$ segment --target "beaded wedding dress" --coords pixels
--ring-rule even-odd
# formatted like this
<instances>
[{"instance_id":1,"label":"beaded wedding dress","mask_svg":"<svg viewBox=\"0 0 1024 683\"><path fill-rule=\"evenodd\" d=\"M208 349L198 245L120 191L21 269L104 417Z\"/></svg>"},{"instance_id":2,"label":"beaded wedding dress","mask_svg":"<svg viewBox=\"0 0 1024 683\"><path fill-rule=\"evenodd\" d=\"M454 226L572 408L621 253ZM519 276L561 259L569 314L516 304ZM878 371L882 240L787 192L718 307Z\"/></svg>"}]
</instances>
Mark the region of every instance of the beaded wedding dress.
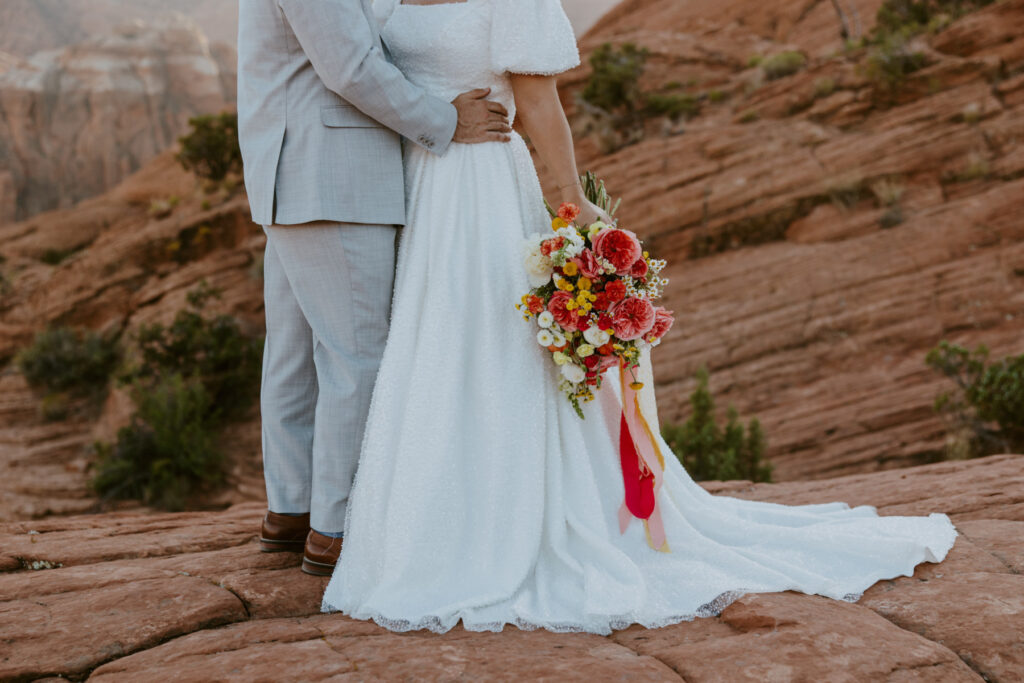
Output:
<instances>
[{"instance_id":1,"label":"beaded wedding dress","mask_svg":"<svg viewBox=\"0 0 1024 683\"><path fill-rule=\"evenodd\" d=\"M958 535L947 516L880 517L872 506L849 507L846 503L788 506L711 495L694 482L661 442L668 461L659 498L670 553L653 550L637 519L620 534L618 515L624 492L618 449L620 397L615 381L607 381L580 420L558 389L553 364L513 305L529 289L520 245L527 234L550 230L537 177L524 141L515 135L511 144L454 145L440 158L413 145L405 147L409 213L400 246L391 331L374 394L355 486L350 497L342 555L324 596L322 609L373 620L390 629L448 631L460 621L469 630L500 630L504 625L606 634L635 622L652 628L718 612L744 593L794 590L853 602L877 580L912 574L917 563L942 561ZM396 63L413 82L446 100L476 87L492 87L492 96L515 113L508 72L553 75L579 63L574 37L558 0L483 0L424 6L377 0L384 38Z\"/></svg>"}]
</instances>

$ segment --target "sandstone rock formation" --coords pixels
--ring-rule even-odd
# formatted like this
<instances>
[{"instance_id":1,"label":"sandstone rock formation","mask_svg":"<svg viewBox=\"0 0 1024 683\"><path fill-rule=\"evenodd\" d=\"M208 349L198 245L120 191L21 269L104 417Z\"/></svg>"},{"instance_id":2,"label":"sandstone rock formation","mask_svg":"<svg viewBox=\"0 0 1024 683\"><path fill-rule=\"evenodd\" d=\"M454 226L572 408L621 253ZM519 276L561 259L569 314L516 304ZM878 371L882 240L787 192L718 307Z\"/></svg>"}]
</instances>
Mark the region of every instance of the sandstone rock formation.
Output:
<instances>
[{"instance_id":1,"label":"sandstone rock formation","mask_svg":"<svg viewBox=\"0 0 1024 683\"><path fill-rule=\"evenodd\" d=\"M906 466L939 457L947 430L931 409L934 396L949 385L924 365L924 353L941 339L990 345L995 355L1023 353L1024 227L1019 217L1024 167L1024 0L1007 0L961 18L923 44L930 66L910 76L895 103L880 102L854 56L827 57L841 46L829 4L804 5L694 2L683 6L671 0L629 0L602 19L582 43L585 54L606 40L644 43L653 50L645 85L653 88L674 80L703 99L698 117L678 125L651 124L643 142L603 155L592 137L579 137L580 162L607 177L611 192L624 195L623 218L671 262L668 302L680 324L655 356L663 420L684 420L695 368L706 362L720 407L734 402L744 417L758 415L764 424L777 481L817 478ZM0 368L47 324L69 324L131 333L140 322L167 321L184 305L185 293L203 279L224 290L223 310L240 317L257 335L263 323L259 263L263 233L248 221L245 197L237 187L206 189L180 169L168 151L104 195L18 223L0 225ZM100 422L42 423L37 414L38 401L8 364L0 383L0 521L90 510L94 503L85 486L90 460L88 445L97 437L109 438L125 411L113 396ZM261 499L259 429L256 418L235 426L227 443L234 470L220 504ZM812 57L805 70L768 82L747 59L795 47ZM767 231L774 240L752 245L737 237L732 249L690 260L693 240ZM886 229L873 188L883 181L898 198L904 222ZM571 106L589 68L565 76L562 93ZM878 3L856 3L867 29ZM24 60L11 55L0 63L21 70ZM0 168L0 194L14 182ZM758 111L759 119L743 123L747 111Z\"/></svg>"},{"instance_id":2,"label":"sandstone rock formation","mask_svg":"<svg viewBox=\"0 0 1024 683\"><path fill-rule=\"evenodd\" d=\"M497 679L664 681L1013 681L1024 674L1024 456L1006 456L813 482L753 486L740 482L711 488L720 493L785 503L844 501L877 505L881 514L923 514L946 510L961 533L944 563L920 565L912 576L878 582L856 605L791 592L744 596L720 615L650 631L635 626L607 637L505 629L504 633L392 634L372 624L317 612L326 580L300 573L297 554L260 554L254 539L263 507L249 502L223 512L150 515L115 513L0 525L0 664L0 679L18 681L54 676L102 681L291 680L416 680Z\"/></svg>"},{"instance_id":3,"label":"sandstone rock formation","mask_svg":"<svg viewBox=\"0 0 1024 683\"><path fill-rule=\"evenodd\" d=\"M581 42L586 52L605 42L633 42L651 49L644 87L659 88L673 81L700 101L701 113L687 123L651 123L642 142L605 155L591 136L579 141L580 164L606 177L611 194L623 196L622 218L670 262L668 300L680 323L655 355L662 419L684 419L698 365L709 365L713 393L764 423L778 480L818 477L926 462L940 455L946 430L930 406L945 382L924 366L924 354L942 338L970 345L985 342L996 355L1024 353L1024 224L1020 217L1024 175L1024 1L1007 0L964 17L916 47L927 55L928 67L909 76L889 99L865 73L861 52L844 53L832 4L627 0L606 15ZM748 58L787 50L803 51L809 66L790 76L768 81ZM564 101L572 107L590 69L587 65L563 78ZM842 3L857 8L865 32L871 28L879 1ZM695 260L687 258L710 243L727 251ZM887 228L881 219L895 205L903 222Z\"/></svg>"},{"instance_id":4,"label":"sandstone rock formation","mask_svg":"<svg viewBox=\"0 0 1024 683\"><path fill-rule=\"evenodd\" d=\"M173 152L166 152L111 192L70 209L44 214L25 222L0 226L0 283L6 283L0 294L0 367L11 360L18 349L30 343L34 333L50 324L80 326L123 334L126 341L143 323L169 323L185 305L186 294L202 280L223 291L221 300L211 303L211 313L231 313L254 335L262 334L262 230L249 220L247 200L233 178L225 186L203 187L175 161ZM97 421L92 415L60 422L46 422L39 416L39 399L10 364L0 374L0 521L91 510L96 502L85 486L92 458L90 446L96 439L111 440L132 410L122 393L112 394ZM225 440L232 458L227 498L209 501L214 505L263 498L258 420L255 413L249 421L235 426ZM48 253L64 258L54 266L42 261Z\"/></svg>"},{"instance_id":5,"label":"sandstone rock formation","mask_svg":"<svg viewBox=\"0 0 1024 683\"><path fill-rule=\"evenodd\" d=\"M157 26L129 23L120 25L114 34L22 58L0 60L0 157L3 161L0 181L0 223L31 216L44 210L68 206L105 191L174 144L192 115L218 112L234 106L234 50L222 46L212 50L203 34L191 21L180 18Z\"/></svg>"},{"instance_id":6,"label":"sandstone rock formation","mask_svg":"<svg viewBox=\"0 0 1024 683\"><path fill-rule=\"evenodd\" d=\"M0 7L0 49L26 58L42 50L60 49L96 37L108 36L120 25L138 20L148 23L162 22L180 15L192 18L212 42L222 42L233 46L237 39L237 0L175 0L172 4L162 0L6 0Z\"/></svg>"}]
</instances>

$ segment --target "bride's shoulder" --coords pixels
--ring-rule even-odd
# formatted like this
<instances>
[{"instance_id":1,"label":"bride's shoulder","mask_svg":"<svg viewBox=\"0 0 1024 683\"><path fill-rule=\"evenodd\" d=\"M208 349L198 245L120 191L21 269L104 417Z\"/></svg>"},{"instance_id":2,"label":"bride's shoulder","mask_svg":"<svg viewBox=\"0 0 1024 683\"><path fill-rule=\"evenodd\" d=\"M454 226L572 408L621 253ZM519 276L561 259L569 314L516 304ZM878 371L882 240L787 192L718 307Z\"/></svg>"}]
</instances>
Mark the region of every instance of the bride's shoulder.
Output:
<instances>
[{"instance_id":1,"label":"bride's shoulder","mask_svg":"<svg viewBox=\"0 0 1024 683\"><path fill-rule=\"evenodd\" d=\"M573 28L565 13L560 0L475 0L488 3L492 7L491 24L491 48L497 70L518 73L553 75L572 68L579 64L579 56Z\"/></svg>"}]
</instances>

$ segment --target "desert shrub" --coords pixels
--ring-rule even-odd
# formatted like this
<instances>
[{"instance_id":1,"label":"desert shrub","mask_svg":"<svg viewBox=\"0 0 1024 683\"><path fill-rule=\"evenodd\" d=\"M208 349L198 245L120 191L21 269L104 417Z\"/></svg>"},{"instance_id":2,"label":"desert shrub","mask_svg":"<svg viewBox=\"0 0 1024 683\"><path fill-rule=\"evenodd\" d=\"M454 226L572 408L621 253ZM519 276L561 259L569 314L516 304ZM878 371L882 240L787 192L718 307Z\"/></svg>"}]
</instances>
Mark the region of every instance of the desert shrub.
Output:
<instances>
[{"instance_id":1,"label":"desert shrub","mask_svg":"<svg viewBox=\"0 0 1024 683\"><path fill-rule=\"evenodd\" d=\"M977 9L991 4L994 0L884 0L876 15L876 31L889 33L908 32L919 33L934 28L940 28L951 20Z\"/></svg>"},{"instance_id":2,"label":"desert shrub","mask_svg":"<svg viewBox=\"0 0 1024 683\"><path fill-rule=\"evenodd\" d=\"M179 312L170 326L156 324L142 327L137 334L136 364L120 378L129 387L136 409L130 425L120 430L115 444L95 444L97 460L93 487L104 498L135 498L165 509L181 509L193 493L216 485L223 477L223 458L217 443L220 429L225 421L242 417L257 397L261 366L261 342L245 336L234 318L224 315L209 317L204 314L205 305L220 294L203 283L188 295L188 308Z\"/></svg>"},{"instance_id":3,"label":"desert shrub","mask_svg":"<svg viewBox=\"0 0 1024 683\"><path fill-rule=\"evenodd\" d=\"M991 174L991 166L987 158L983 155L977 152L971 152L968 156L964 165L961 169L944 174L943 179L947 183L969 182L988 178Z\"/></svg>"},{"instance_id":4,"label":"desert shrub","mask_svg":"<svg viewBox=\"0 0 1024 683\"><path fill-rule=\"evenodd\" d=\"M1024 448L1024 355L1014 356L994 361L990 361L988 349L982 344L972 351L964 347L944 341L928 353L925 363L954 382L956 389L941 393L935 401L934 410L945 416L951 427L951 438L947 448L947 457L972 457L1009 452L1018 452Z\"/></svg>"},{"instance_id":5,"label":"desert shrub","mask_svg":"<svg viewBox=\"0 0 1024 683\"><path fill-rule=\"evenodd\" d=\"M241 170L242 161L238 138L237 114L223 113L219 115L210 115L195 117L190 120L191 133L179 139L180 151L177 158L186 170L190 170L201 178L213 181L221 181L230 173Z\"/></svg>"},{"instance_id":6,"label":"desert shrub","mask_svg":"<svg viewBox=\"0 0 1024 683\"><path fill-rule=\"evenodd\" d=\"M770 482L772 466L762 458L767 443L760 424L754 417L746 428L739 420L736 410L730 405L727 415L727 422L724 428L719 425L715 416L715 403L708 387L709 375L703 366L697 373L698 385L690 397L691 415L683 425L665 425L662 431L664 438L688 473L696 480L726 480L743 479L758 482Z\"/></svg>"},{"instance_id":7,"label":"desert shrub","mask_svg":"<svg viewBox=\"0 0 1024 683\"><path fill-rule=\"evenodd\" d=\"M760 113L755 110L748 110L743 112L739 118L739 122L744 124L748 123L752 123L760 119Z\"/></svg>"},{"instance_id":8,"label":"desert shrub","mask_svg":"<svg viewBox=\"0 0 1024 683\"><path fill-rule=\"evenodd\" d=\"M826 97L832 94L836 88L836 83L834 79L829 77L823 77L816 80L814 84L814 91L815 97Z\"/></svg>"},{"instance_id":9,"label":"desert shrub","mask_svg":"<svg viewBox=\"0 0 1024 683\"><path fill-rule=\"evenodd\" d=\"M879 35L873 46L869 50L863 69L864 76L874 83L877 89L887 94L892 94L901 86L908 76L924 67L927 63L926 56L910 47L910 39L905 33L886 33Z\"/></svg>"},{"instance_id":10,"label":"desert shrub","mask_svg":"<svg viewBox=\"0 0 1024 683\"><path fill-rule=\"evenodd\" d=\"M92 486L104 499L135 499L170 511L183 509L194 492L214 485L223 479L223 456L216 446L212 420L213 402L199 378L185 379L179 374L172 374L150 382L137 382L132 388L132 397L136 405L136 412L130 425L120 429L115 444L96 444L97 458Z\"/></svg>"},{"instance_id":11,"label":"desert shrub","mask_svg":"<svg viewBox=\"0 0 1024 683\"><path fill-rule=\"evenodd\" d=\"M178 313L170 325L153 324L141 327L137 333L139 362L121 379L128 383L177 375L200 381L212 402L211 409L218 418L233 419L246 411L257 392L260 379L262 343L246 336L233 317L225 315L210 317L204 315L205 306L212 299L219 297L219 293L204 282L188 294L188 307Z\"/></svg>"},{"instance_id":12,"label":"desert shrub","mask_svg":"<svg viewBox=\"0 0 1024 683\"><path fill-rule=\"evenodd\" d=\"M80 250L74 248L68 249L61 249L51 248L44 251L39 260L45 264L55 266L60 264Z\"/></svg>"},{"instance_id":13,"label":"desert shrub","mask_svg":"<svg viewBox=\"0 0 1024 683\"><path fill-rule=\"evenodd\" d=\"M36 335L31 345L19 353L16 359L18 368L32 387L49 394L69 393L78 396L104 394L109 386L109 381L121 358L120 348L115 338L90 331L83 331L65 327L49 328Z\"/></svg>"},{"instance_id":14,"label":"desert shrub","mask_svg":"<svg viewBox=\"0 0 1024 683\"><path fill-rule=\"evenodd\" d=\"M795 51L786 51L763 58L758 64L764 73L766 78L773 80L797 73L806 63L806 58L802 53Z\"/></svg>"},{"instance_id":15,"label":"desert shrub","mask_svg":"<svg viewBox=\"0 0 1024 683\"><path fill-rule=\"evenodd\" d=\"M683 93L650 93L645 96L645 112L652 116L665 116L673 120L695 116L699 111L700 107L696 97Z\"/></svg>"},{"instance_id":16,"label":"desert shrub","mask_svg":"<svg viewBox=\"0 0 1024 683\"><path fill-rule=\"evenodd\" d=\"M678 82L669 83L659 91L642 90L640 82L649 53L647 49L627 43L618 48L606 43L595 50L590 59L592 72L581 94L585 108L596 121L596 128L605 148L609 152L642 138L644 122L648 118L665 117L675 120L696 115L700 108L698 99L690 93L671 92L685 86Z\"/></svg>"},{"instance_id":17,"label":"desert shrub","mask_svg":"<svg viewBox=\"0 0 1024 683\"><path fill-rule=\"evenodd\" d=\"M710 103L716 104L720 103L726 100L727 96L726 93L721 90L717 89L713 89L707 92L707 96Z\"/></svg>"},{"instance_id":18,"label":"desert shrub","mask_svg":"<svg viewBox=\"0 0 1024 683\"><path fill-rule=\"evenodd\" d=\"M628 117L632 117L643 108L643 98L639 83L649 51L628 42L617 49L607 42L595 50L590 59L592 72L582 93L584 101L611 114L622 114Z\"/></svg>"},{"instance_id":19,"label":"desert shrub","mask_svg":"<svg viewBox=\"0 0 1024 683\"><path fill-rule=\"evenodd\" d=\"M880 227L887 229L894 227L902 223L904 219L902 204L902 199L905 189L901 183L894 179L880 179L870 186L878 207L885 210L879 220Z\"/></svg>"}]
</instances>

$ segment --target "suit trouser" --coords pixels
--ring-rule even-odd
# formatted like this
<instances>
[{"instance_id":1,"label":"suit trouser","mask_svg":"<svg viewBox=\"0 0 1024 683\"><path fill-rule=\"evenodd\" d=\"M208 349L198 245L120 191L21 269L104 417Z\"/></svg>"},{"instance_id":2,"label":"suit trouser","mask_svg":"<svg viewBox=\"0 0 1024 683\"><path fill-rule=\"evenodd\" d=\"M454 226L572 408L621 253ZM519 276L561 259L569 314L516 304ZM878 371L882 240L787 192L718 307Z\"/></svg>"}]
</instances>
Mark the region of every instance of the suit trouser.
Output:
<instances>
[{"instance_id":1,"label":"suit trouser","mask_svg":"<svg viewBox=\"0 0 1024 683\"><path fill-rule=\"evenodd\" d=\"M346 508L358 461L372 392L388 332L394 279L397 227L319 221L297 226L263 226L268 238L264 261L265 299L267 329L261 396L263 459L269 510L280 513L311 513L311 526L322 533L343 531Z\"/></svg>"}]
</instances>

